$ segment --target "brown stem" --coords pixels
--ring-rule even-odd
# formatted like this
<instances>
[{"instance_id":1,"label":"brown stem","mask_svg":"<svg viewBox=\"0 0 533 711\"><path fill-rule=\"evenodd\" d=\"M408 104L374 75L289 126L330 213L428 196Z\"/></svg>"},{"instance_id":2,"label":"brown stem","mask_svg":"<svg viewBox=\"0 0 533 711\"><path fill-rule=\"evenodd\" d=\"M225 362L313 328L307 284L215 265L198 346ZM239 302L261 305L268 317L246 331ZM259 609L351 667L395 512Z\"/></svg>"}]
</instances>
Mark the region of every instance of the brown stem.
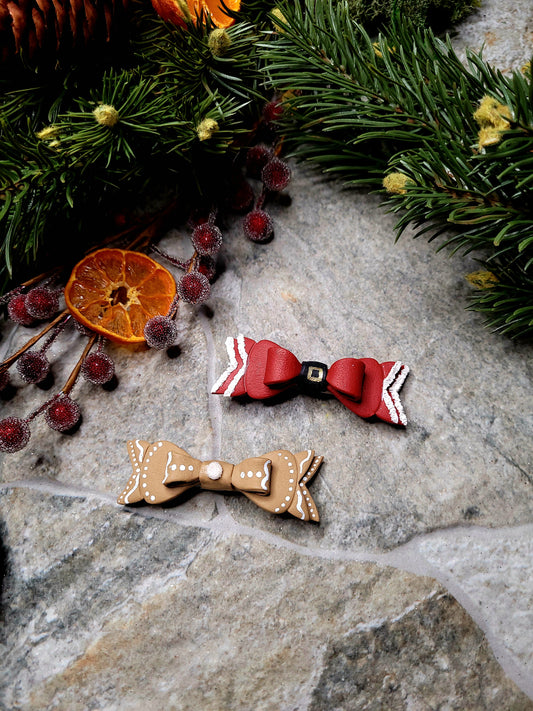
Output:
<instances>
[{"instance_id":1,"label":"brown stem","mask_svg":"<svg viewBox=\"0 0 533 711\"><path fill-rule=\"evenodd\" d=\"M7 370L18 358L52 329L66 317L70 312L66 309L60 314L38 334L31 338L22 348L0 364L0 370L3 371Z\"/></svg>"},{"instance_id":2,"label":"brown stem","mask_svg":"<svg viewBox=\"0 0 533 711\"><path fill-rule=\"evenodd\" d=\"M63 394L68 395L73 387L78 377L82 365L85 358L89 352L98 337L98 333L93 333L88 342L81 356L70 375L68 379L63 387L60 392Z\"/></svg>"},{"instance_id":3,"label":"brown stem","mask_svg":"<svg viewBox=\"0 0 533 711\"><path fill-rule=\"evenodd\" d=\"M190 273L190 272L194 271L195 267L196 267L196 263L198 256L199 256L197 251L195 250L190 260L186 273Z\"/></svg>"},{"instance_id":4,"label":"brown stem","mask_svg":"<svg viewBox=\"0 0 533 711\"><path fill-rule=\"evenodd\" d=\"M22 282L20 286L25 287L30 287L37 283L58 272L61 270L61 267L54 267L54 268L40 274L24 282Z\"/></svg>"}]
</instances>

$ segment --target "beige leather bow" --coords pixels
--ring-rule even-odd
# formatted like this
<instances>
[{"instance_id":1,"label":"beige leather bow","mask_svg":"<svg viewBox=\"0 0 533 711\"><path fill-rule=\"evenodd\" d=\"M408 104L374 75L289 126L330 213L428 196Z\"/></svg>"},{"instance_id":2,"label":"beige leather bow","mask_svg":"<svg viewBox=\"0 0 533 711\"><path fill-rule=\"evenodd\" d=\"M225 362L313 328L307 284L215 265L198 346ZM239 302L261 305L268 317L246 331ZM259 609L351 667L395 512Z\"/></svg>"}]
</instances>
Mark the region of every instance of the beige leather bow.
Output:
<instances>
[{"instance_id":1,"label":"beige leather bow","mask_svg":"<svg viewBox=\"0 0 533 711\"><path fill-rule=\"evenodd\" d=\"M126 505L144 501L151 504L160 504L177 498L184 492L193 487L217 491L239 491L260 507L271 513L288 513L302 520L319 521L319 515L315 504L308 490L308 483L318 469L323 459L310 450L294 454L287 450L276 450L260 456L246 459L237 465L215 460L203 462L190 456L186 451L167 441L148 442L143 440L128 441L128 450L133 469L130 480L118 499L118 503Z\"/></svg>"}]
</instances>

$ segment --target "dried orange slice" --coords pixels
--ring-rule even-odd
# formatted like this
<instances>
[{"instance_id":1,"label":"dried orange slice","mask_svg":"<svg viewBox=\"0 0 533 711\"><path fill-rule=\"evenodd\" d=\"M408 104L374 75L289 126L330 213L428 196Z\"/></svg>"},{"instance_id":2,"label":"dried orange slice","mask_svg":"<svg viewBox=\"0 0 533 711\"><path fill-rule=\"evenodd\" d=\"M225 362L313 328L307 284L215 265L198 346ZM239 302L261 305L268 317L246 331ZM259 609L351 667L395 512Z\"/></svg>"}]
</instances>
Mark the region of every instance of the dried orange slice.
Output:
<instances>
[{"instance_id":1,"label":"dried orange slice","mask_svg":"<svg viewBox=\"0 0 533 711\"><path fill-rule=\"evenodd\" d=\"M93 331L102 334L112 341L124 344L144 343L144 327L147 321L154 316L167 314L176 293L176 283L170 272L145 254L113 248L104 248L92 253L80 261L74 268L65 289L65 299L68 308L75 319Z\"/></svg>"}]
</instances>

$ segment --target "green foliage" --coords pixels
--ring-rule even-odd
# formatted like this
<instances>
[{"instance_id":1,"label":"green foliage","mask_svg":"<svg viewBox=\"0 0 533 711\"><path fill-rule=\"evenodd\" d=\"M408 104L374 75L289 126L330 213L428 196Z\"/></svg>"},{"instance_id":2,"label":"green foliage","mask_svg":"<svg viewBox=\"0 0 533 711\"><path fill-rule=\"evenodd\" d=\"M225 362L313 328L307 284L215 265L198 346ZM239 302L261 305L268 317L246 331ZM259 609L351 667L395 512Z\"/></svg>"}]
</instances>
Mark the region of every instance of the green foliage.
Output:
<instances>
[{"instance_id":1,"label":"green foliage","mask_svg":"<svg viewBox=\"0 0 533 711\"><path fill-rule=\"evenodd\" d=\"M393 16L396 12L410 19L414 24L421 27L429 25L435 28L450 27L460 21L480 5L480 0L348 0L349 11L353 19L369 28L382 26L391 22Z\"/></svg>"},{"instance_id":2,"label":"green foliage","mask_svg":"<svg viewBox=\"0 0 533 711\"><path fill-rule=\"evenodd\" d=\"M283 128L286 144L296 157L317 164L323 171L351 185L366 185L380 189L386 174L400 175L404 184L386 194L385 205L400 216L397 225L399 236L408 225L415 227L415 236L426 235L432 240L445 232L447 246L465 253L474 252L498 282L474 296L472 307L484 312L491 327L513 337L533 335L533 201L530 193L533 180L533 89L531 78L516 72L508 77L488 65L478 56L470 52L465 66L455 54L449 42L406 22L395 22L375 43L366 31L351 20L346 3L305 1L301 7L287 2L280 5L286 21L277 39L261 44L271 82L285 96ZM485 96L485 114L476 113Z\"/></svg>"},{"instance_id":3,"label":"green foliage","mask_svg":"<svg viewBox=\"0 0 533 711\"><path fill-rule=\"evenodd\" d=\"M59 250L85 249L110 226L112 215L142 197L156 196L173 184L188 202L209 194L213 175L224 171L224 162L231 164L239 137L247 135L267 98L261 83L260 65L255 48L260 28L242 20L227 30L223 52L214 53L209 39L214 28L209 21L189 25L186 30L165 25L146 4L135 6L128 51L111 61L78 64L67 69L24 69L0 80L0 136L3 146L0 162L0 252L3 263L2 279L20 279L27 265ZM217 129L199 134L198 127L208 118ZM250 3L248 15L257 15L259 3ZM105 111L113 113L118 120L111 121Z\"/></svg>"}]
</instances>

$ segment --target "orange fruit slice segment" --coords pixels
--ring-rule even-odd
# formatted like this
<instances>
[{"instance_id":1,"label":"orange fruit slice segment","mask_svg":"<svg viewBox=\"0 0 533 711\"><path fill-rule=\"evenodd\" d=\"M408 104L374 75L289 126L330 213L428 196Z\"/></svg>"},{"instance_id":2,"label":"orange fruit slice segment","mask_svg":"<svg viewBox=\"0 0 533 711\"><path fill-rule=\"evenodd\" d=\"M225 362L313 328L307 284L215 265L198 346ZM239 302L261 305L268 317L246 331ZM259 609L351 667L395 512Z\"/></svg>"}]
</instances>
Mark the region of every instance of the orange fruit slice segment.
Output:
<instances>
[{"instance_id":1,"label":"orange fruit slice segment","mask_svg":"<svg viewBox=\"0 0 533 711\"><path fill-rule=\"evenodd\" d=\"M204 3L215 25L219 28L227 28L234 24L235 19L227 15L222 4L221 0L203 0ZM224 0L224 4L229 10L236 11L240 11L241 0Z\"/></svg>"},{"instance_id":2,"label":"orange fruit slice segment","mask_svg":"<svg viewBox=\"0 0 533 711\"><path fill-rule=\"evenodd\" d=\"M170 272L154 260L142 253L112 248L104 248L92 253L80 261L74 268L65 288L66 305L75 319L91 330L100 334L117 343L131 344L144 342L144 326L149 319L157 315L167 315L176 293L176 283Z\"/></svg>"}]
</instances>

